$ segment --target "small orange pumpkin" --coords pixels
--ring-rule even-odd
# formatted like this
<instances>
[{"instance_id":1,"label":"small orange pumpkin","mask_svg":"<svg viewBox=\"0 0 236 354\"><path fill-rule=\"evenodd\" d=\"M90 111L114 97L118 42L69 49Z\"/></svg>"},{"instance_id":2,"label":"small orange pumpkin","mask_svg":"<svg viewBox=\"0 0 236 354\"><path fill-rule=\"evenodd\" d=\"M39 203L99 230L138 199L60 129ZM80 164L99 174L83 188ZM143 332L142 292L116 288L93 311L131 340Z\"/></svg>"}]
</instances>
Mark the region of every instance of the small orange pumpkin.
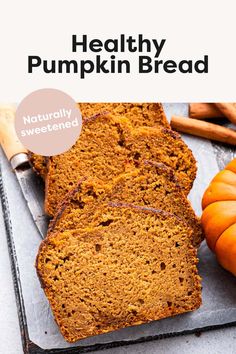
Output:
<instances>
[{"instance_id":1,"label":"small orange pumpkin","mask_svg":"<svg viewBox=\"0 0 236 354\"><path fill-rule=\"evenodd\" d=\"M206 236L206 240L209 247L216 255L217 258L222 267L229 271L236 276L236 159L234 159L221 171L214 177L204 194L202 200L202 207L203 211L201 219L202 225Z\"/></svg>"}]
</instances>

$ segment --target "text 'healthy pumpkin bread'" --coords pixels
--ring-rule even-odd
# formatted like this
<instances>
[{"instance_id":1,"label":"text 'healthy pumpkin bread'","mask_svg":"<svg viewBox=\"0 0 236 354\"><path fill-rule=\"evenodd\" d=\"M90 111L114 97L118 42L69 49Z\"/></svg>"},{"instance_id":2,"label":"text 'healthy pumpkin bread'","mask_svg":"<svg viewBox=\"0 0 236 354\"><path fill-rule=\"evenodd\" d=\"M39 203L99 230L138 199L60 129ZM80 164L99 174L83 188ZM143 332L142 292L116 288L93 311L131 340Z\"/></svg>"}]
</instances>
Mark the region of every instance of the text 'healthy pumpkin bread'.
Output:
<instances>
[{"instance_id":1,"label":"text 'healthy pumpkin bread'","mask_svg":"<svg viewBox=\"0 0 236 354\"><path fill-rule=\"evenodd\" d=\"M80 109L83 119L87 119L97 114L104 114L104 112L111 113L117 116L124 116L129 119L130 123L135 127L140 126L145 126L162 127L171 128L166 118L162 105L159 103L80 103L78 105ZM43 178L45 178L47 174L45 157L32 153L30 155L32 165L37 173Z\"/></svg>"},{"instance_id":2,"label":"text 'healthy pumpkin bread'","mask_svg":"<svg viewBox=\"0 0 236 354\"><path fill-rule=\"evenodd\" d=\"M140 160L152 160L156 162L162 162L174 169L180 184L187 195L190 190L196 174L196 162L191 152L187 146L182 140L179 134L165 128L160 129L156 128L142 127L133 129L129 121L125 118L114 116L110 114L89 119L84 122L81 134L75 145L68 151L63 154L49 158L48 171L46 181L46 210L49 215L54 215L59 202L64 198L67 192L77 185L78 181L84 177L96 177L106 182L111 182L113 178L124 172L128 162L134 164Z\"/></svg>"},{"instance_id":3,"label":"text 'healthy pumpkin bread'","mask_svg":"<svg viewBox=\"0 0 236 354\"><path fill-rule=\"evenodd\" d=\"M153 209L121 204L103 205L103 213L97 212L95 216L98 226L91 228L83 228L53 233L49 235L41 245L37 259L37 271L61 332L67 341L74 342L80 339L134 325L140 324L197 309L201 303L201 288L196 266L197 262L196 252L192 245L190 236L191 230L182 220L171 214Z\"/></svg>"},{"instance_id":4,"label":"text 'healthy pumpkin bread'","mask_svg":"<svg viewBox=\"0 0 236 354\"><path fill-rule=\"evenodd\" d=\"M112 184L104 183L96 178L88 178L80 181L77 187L72 190L61 204L54 218L50 224L49 232L68 230L76 228L80 228L84 225L93 225L93 219L95 211L100 208L104 202L123 202L132 203L138 205L152 207L156 209L162 209L176 215L187 223L192 230L193 242L194 246L199 246L203 238L203 234L200 222L182 191L172 169L161 163L154 163L149 161L139 162L136 167L129 170L128 165L126 172L113 179Z\"/></svg>"}]
</instances>

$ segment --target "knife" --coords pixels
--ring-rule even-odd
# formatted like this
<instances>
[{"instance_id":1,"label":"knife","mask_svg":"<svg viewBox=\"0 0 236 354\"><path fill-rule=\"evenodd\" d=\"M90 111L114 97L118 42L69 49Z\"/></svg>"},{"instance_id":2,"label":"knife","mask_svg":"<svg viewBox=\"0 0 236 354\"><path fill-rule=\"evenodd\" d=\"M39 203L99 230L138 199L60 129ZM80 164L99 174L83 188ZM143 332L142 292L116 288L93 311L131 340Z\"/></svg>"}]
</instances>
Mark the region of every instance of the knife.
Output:
<instances>
[{"instance_id":1,"label":"knife","mask_svg":"<svg viewBox=\"0 0 236 354\"><path fill-rule=\"evenodd\" d=\"M44 201L45 197L44 192L44 182L36 174L31 167L27 151L18 138L16 134L14 124L15 114L15 110L14 106L0 106L0 142L3 149L14 171L31 214L40 234L43 239L46 236L49 219L44 210Z\"/></svg>"}]
</instances>

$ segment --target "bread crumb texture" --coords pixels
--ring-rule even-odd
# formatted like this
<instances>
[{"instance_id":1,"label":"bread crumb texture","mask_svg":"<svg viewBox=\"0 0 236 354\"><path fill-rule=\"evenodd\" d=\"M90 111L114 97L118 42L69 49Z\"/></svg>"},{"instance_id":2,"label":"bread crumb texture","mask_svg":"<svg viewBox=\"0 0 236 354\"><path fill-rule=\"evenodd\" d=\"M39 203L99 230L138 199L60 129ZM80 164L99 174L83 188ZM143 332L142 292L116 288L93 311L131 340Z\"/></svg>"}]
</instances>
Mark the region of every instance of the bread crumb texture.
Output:
<instances>
[{"instance_id":1,"label":"bread crumb texture","mask_svg":"<svg viewBox=\"0 0 236 354\"><path fill-rule=\"evenodd\" d=\"M73 229L77 227L83 227L83 225L91 225L94 213L94 211L100 208L102 203L111 201L116 202L127 202L142 206L146 206L164 210L176 215L179 218L184 220L191 227L194 246L199 246L203 238L203 234L199 219L196 216L189 202L186 198L178 183L173 170L162 163L157 163L149 161L145 161L137 164L135 169L127 165L127 171L113 179L111 183L104 183L96 178L89 178L80 181L76 187L68 194L60 205L56 214L50 225L49 232Z\"/></svg>"},{"instance_id":2,"label":"bread crumb texture","mask_svg":"<svg viewBox=\"0 0 236 354\"><path fill-rule=\"evenodd\" d=\"M166 118L162 105L159 103L81 103L77 105L79 106L81 112L83 121L89 118L106 113L112 113L119 117L120 116L124 116L129 119L130 123L135 127L142 126L159 126L163 127L170 128L170 126ZM30 155L32 165L33 165L36 172L44 179L45 179L47 173L45 157L32 153Z\"/></svg>"},{"instance_id":3,"label":"bread crumb texture","mask_svg":"<svg viewBox=\"0 0 236 354\"><path fill-rule=\"evenodd\" d=\"M201 288L196 266L197 262L196 252L192 244L190 235L192 231L186 223L170 213L150 208L118 203L107 203L94 213L94 222L97 226L79 228L51 233L41 244L36 263L38 273L54 314L57 323L66 341L73 342L86 337L104 333L126 327L140 324L197 309L201 303Z\"/></svg>"},{"instance_id":4,"label":"bread crumb texture","mask_svg":"<svg viewBox=\"0 0 236 354\"><path fill-rule=\"evenodd\" d=\"M145 127L133 128L128 119L124 117L118 117L111 114L100 115L89 119L84 122L81 135L77 142L70 150L63 154L56 156L50 158L46 180L46 200L45 204L46 210L49 215L54 215L59 203L65 196L68 191L75 187L80 179L86 177L95 177L100 179L105 182L110 182L116 177L125 171L128 165L136 165L139 161L146 160L152 160L156 162L161 162L174 169L184 193L188 194L192 186L196 173L196 162L190 150L178 134L166 128L155 128Z\"/></svg>"}]
</instances>

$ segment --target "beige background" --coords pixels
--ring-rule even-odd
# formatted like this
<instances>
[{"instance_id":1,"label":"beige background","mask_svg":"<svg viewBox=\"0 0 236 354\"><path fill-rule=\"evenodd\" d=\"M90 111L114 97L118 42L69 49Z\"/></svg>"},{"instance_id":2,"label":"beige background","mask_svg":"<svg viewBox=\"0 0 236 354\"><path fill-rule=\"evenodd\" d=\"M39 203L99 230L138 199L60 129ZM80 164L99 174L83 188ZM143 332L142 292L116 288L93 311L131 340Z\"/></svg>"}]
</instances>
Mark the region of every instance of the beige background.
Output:
<instances>
[{"instance_id":1,"label":"beige background","mask_svg":"<svg viewBox=\"0 0 236 354\"><path fill-rule=\"evenodd\" d=\"M121 0L117 1L103 0L98 1L90 0L83 1L79 0L61 1L56 0L35 2L31 0L25 0L19 1L9 0L4 2L0 26L1 59L0 72L0 101L11 102L18 102L25 96L34 90L47 87L54 87L65 91L78 101L102 102L111 101L123 102L132 101L190 102L194 101L209 102L235 102L236 53L235 46L235 22L236 4L235 0L220 1L206 0L191 1L187 0L172 1L168 0ZM127 53L115 56L121 59L126 58L130 60L133 70L131 74L124 75L92 74L88 75L86 79L81 80L77 74L44 74L39 70L32 74L27 74L27 55L37 55L45 59L84 59L94 58L95 54L71 53L71 34L88 34L90 38L98 38L103 39L115 37L121 33L135 36L140 33L149 38L166 39L166 43L161 54L163 59L172 59L177 60L202 58L204 54L209 54L209 74L159 74L137 74L137 54Z\"/></svg>"}]
</instances>

